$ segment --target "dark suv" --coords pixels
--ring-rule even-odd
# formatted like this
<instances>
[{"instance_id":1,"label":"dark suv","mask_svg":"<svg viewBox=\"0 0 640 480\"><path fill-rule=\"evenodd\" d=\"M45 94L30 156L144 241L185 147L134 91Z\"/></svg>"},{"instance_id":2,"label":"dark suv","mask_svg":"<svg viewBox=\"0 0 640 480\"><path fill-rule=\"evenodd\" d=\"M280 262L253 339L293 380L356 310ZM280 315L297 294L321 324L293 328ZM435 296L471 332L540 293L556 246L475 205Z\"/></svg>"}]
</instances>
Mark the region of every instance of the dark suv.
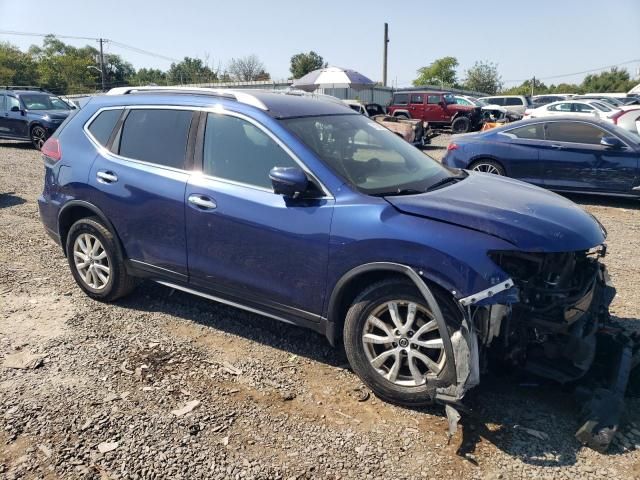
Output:
<instances>
[{"instance_id":1,"label":"dark suv","mask_svg":"<svg viewBox=\"0 0 640 480\"><path fill-rule=\"evenodd\" d=\"M0 87L0 138L6 139L31 141L35 148L40 149L44 143L65 119L73 108L63 100L47 91L37 87Z\"/></svg>"},{"instance_id":2,"label":"dark suv","mask_svg":"<svg viewBox=\"0 0 640 480\"><path fill-rule=\"evenodd\" d=\"M387 110L390 115L394 116L421 120L427 122L431 128L444 127L450 127L453 133L466 133L480 128L482 119L480 107L461 105L457 103L454 95L445 92L412 91L395 93Z\"/></svg>"},{"instance_id":3,"label":"dark suv","mask_svg":"<svg viewBox=\"0 0 640 480\"><path fill-rule=\"evenodd\" d=\"M608 306L614 293L601 260L606 233L596 219L570 201L542 189L509 178L445 168L379 124L339 103L273 92L150 89L121 95L95 97L69 120L44 144L45 182L38 208L47 231L62 247L77 285L93 298L109 302L131 292L140 278L320 332L334 345L342 340L353 369L380 398L407 405L422 405L433 401L456 402L479 381L480 367L491 354L542 376L563 382L582 377L591 366L596 345L596 331L608 320Z\"/></svg>"}]
</instances>

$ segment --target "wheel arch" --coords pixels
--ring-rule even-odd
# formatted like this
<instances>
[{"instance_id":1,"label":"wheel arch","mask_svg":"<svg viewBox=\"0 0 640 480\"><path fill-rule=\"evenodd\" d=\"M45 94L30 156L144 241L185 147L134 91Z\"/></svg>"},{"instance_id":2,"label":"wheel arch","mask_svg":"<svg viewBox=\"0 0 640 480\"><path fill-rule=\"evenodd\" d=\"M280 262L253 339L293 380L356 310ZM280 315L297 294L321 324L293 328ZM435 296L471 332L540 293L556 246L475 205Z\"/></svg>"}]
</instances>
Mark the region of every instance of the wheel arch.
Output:
<instances>
[{"instance_id":1,"label":"wheel arch","mask_svg":"<svg viewBox=\"0 0 640 480\"><path fill-rule=\"evenodd\" d=\"M326 335L331 345L336 346L340 337L347 310L357 295L370 285L383 279L396 278L409 280L418 290L433 313L438 325L439 332L444 342L445 353L449 358L454 359L452 343L443 314L431 290L437 288L445 291L447 290L434 279L426 278L422 271L417 272L410 266L392 262L374 262L355 267L344 274L336 283L329 300L327 320ZM455 383L456 366L454 361L447 363L447 370L443 378Z\"/></svg>"},{"instance_id":2,"label":"wheel arch","mask_svg":"<svg viewBox=\"0 0 640 480\"><path fill-rule=\"evenodd\" d=\"M58 215L58 233L63 251L66 257L66 241L69 230L76 221L82 218L93 216L97 216L103 223L108 230L114 235L123 253L125 252L121 241L114 226L104 213L96 206L87 201L77 200L73 200L66 203L61 209Z\"/></svg>"}]
</instances>

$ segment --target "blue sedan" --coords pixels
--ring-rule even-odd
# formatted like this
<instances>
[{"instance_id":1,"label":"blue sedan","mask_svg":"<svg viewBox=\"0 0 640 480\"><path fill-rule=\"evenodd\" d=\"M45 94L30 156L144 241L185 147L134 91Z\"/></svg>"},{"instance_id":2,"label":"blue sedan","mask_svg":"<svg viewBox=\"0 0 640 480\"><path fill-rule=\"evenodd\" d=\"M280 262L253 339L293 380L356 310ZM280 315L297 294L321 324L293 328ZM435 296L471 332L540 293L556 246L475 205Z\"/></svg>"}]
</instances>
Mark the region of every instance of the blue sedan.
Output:
<instances>
[{"instance_id":1,"label":"blue sedan","mask_svg":"<svg viewBox=\"0 0 640 480\"><path fill-rule=\"evenodd\" d=\"M556 117L547 119L541 118L525 120L482 132L453 137L442 163L447 166L507 176L541 186L552 190L626 196L640 196L640 137L611 124L594 119L586 119L571 117Z\"/></svg>"}]
</instances>

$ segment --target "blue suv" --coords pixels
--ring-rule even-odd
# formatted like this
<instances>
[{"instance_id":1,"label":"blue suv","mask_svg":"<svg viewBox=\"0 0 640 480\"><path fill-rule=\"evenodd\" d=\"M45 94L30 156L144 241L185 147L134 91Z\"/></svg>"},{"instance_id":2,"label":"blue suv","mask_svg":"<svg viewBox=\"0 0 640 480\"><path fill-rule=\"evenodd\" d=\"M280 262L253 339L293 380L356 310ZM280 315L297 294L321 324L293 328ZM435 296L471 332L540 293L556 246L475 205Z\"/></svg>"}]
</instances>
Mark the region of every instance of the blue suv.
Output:
<instances>
[{"instance_id":1,"label":"blue suv","mask_svg":"<svg viewBox=\"0 0 640 480\"><path fill-rule=\"evenodd\" d=\"M14 140L29 140L35 148L40 149L45 142L68 116L70 111L76 109L62 99L39 87L0 87L0 138Z\"/></svg>"},{"instance_id":2,"label":"blue suv","mask_svg":"<svg viewBox=\"0 0 640 480\"><path fill-rule=\"evenodd\" d=\"M602 262L606 232L596 219L569 200L534 186L503 177L445 168L385 128L336 101L275 92L155 88L123 90L125 94L96 97L64 123L42 149L46 167L44 189L39 201L40 216L49 234L61 245L78 286L94 299L110 302L131 292L140 278L320 332L333 344L342 342L353 369L381 399L405 405L459 401L467 390L479 382L480 366L495 357L534 373L563 382L578 379L590 369L596 347L596 332L608 319L608 307L615 293Z\"/></svg>"}]
</instances>

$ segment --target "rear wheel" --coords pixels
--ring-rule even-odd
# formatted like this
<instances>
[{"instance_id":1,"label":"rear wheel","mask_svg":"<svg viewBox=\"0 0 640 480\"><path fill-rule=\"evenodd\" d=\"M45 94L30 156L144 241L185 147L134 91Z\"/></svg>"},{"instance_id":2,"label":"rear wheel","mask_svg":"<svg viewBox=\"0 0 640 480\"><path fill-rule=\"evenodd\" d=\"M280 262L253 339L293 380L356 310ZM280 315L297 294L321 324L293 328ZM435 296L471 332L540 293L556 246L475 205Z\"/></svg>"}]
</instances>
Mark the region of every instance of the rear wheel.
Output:
<instances>
[{"instance_id":1,"label":"rear wheel","mask_svg":"<svg viewBox=\"0 0 640 480\"><path fill-rule=\"evenodd\" d=\"M461 116L463 117L458 117L453 120L451 127L452 133L456 134L465 133L469 132L471 125L470 119L467 117Z\"/></svg>"},{"instance_id":2,"label":"rear wheel","mask_svg":"<svg viewBox=\"0 0 640 480\"><path fill-rule=\"evenodd\" d=\"M47 134L45 129L41 125L37 125L32 127L30 137L31 137L31 141L33 145L36 149L40 150L47 139Z\"/></svg>"},{"instance_id":3,"label":"rear wheel","mask_svg":"<svg viewBox=\"0 0 640 480\"><path fill-rule=\"evenodd\" d=\"M71 227L67 236L66 247L68 262L73 276L76 282L88 296L98 300L112 301L131 292L136 286L136 279L127 274L122 253L116 238L100 221L97 217L88 217L76 221Z\"/></svg>"},{"instance_id":4,"label":"rear wheel","mask_svg":"<svg viewBox=\"0 0 640 480\"><path fill-rule=\"evenodd\" d=\"M386 401L407 406L421 406L430 404L432 400L429 394L428 382L438 380L444 371L447 360L443 341L434 316L424 299L413 285L397 278L376 283L361 293L355 300L347 314L344 327L344 345L350 364L355 372L377 396ZM453 324L458 315L442 295L434 293L445 318Z\"/></svg>"},{"instance_id":5,"label":"rear wheel","mask_svg":"<svg viewBox=\"0 0 640 480\"><path fill-rule=\"evenodd\" d=\"M496 175L505 176L505 171L503 167L498 163L492 160L487 159L483 159L475 162L471 165L469 169L475 171L485 173L495 174Z\"/></svg>"}]
</instances>

